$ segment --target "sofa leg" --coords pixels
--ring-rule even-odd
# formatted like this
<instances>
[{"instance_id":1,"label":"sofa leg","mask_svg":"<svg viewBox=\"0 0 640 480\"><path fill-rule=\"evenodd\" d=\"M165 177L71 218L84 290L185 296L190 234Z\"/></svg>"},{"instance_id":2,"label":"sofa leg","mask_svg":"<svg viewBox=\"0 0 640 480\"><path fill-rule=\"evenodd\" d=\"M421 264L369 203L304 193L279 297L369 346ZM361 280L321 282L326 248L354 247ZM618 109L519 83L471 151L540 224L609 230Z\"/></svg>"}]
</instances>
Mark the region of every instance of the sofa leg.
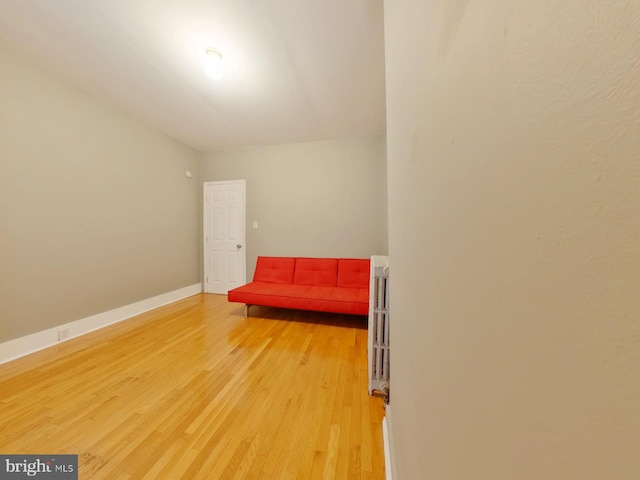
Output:
<instances>
[{"instance_id":1,"label":"sofa leg","mask_svg":"<svg viewBox=\"0 0 640 480\"><path fill-rule=\"evenodd\" d=\"M244 315L245 318L248 318L249 316L249 309L250 305L249 304L245 304Z\"/></svg>"}]
</instances>

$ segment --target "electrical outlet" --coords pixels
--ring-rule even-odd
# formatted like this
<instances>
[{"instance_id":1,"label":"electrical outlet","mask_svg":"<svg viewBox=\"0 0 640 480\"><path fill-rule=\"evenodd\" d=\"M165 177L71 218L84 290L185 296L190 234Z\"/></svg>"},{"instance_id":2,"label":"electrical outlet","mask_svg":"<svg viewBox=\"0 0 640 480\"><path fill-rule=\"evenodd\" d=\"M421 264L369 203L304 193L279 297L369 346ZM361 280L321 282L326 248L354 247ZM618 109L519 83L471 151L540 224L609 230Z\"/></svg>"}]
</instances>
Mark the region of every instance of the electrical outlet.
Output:
<instances>
[{"instance_id":1,"label":"electrical outlet","mask_svg":"<svg viewBox=\"0 0 640 480\"><path fill-rule=\"evenodd\" d=\"M69 328L66 328L58 330L58 341L60 342L66 340L70 338L70 330Z\"/></svg>"}]
</instances>

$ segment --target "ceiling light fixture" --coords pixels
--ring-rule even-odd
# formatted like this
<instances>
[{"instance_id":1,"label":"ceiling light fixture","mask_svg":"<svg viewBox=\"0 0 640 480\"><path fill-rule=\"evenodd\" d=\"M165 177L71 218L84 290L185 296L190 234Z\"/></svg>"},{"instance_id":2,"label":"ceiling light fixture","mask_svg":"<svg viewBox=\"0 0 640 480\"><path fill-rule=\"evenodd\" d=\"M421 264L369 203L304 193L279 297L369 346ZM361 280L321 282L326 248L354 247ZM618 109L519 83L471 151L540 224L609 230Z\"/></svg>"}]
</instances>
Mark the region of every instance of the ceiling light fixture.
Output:
<instances>
[{"instance_id":1,"label":"ceiling light fixture","mask_svg":"<svg viewBox=\"0 0 640 480\"><path fill-rule=\"evenodd\" d=\"M217 50L213 48L208 48L206 51L206 56L204 62L204 69L208 76L216 80L221 78L224 72L221 53Z\"/></svg>"}]
</instances>

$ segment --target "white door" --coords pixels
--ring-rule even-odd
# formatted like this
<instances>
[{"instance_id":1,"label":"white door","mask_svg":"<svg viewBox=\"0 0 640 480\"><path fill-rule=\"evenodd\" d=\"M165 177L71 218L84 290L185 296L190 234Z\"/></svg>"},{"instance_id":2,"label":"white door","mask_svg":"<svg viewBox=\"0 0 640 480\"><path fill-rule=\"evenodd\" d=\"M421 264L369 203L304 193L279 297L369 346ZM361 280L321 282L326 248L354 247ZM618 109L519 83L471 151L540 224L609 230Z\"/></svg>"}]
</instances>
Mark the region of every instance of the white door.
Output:
<instances>
[{"instance_id":1,"label":"white door","mask_svg":"<svg viewBox=\"0 0 640 480\"><path fill-rule=\"evenodd\" d=\"M245 180L218 182L204 182L204 219L203 223L204 235L204 271L205 279L204 291L208 293L226 294L229 290L245 284L246 275L245 221Z\"/></svg>"}]
</instances>

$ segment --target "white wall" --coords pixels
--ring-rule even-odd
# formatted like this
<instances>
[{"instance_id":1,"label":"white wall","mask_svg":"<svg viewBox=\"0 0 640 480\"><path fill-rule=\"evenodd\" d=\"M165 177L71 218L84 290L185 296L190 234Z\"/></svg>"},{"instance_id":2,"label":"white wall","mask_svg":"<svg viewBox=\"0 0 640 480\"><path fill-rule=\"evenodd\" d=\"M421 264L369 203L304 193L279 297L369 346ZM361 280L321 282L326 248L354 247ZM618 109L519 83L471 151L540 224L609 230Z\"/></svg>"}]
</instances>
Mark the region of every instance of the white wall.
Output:
<instances>
[{"instance_id":1,"label":"white wall","mask_svg":"<svg viewBox=\"0 0 640 480\"><path fill-rule=\"evenodd\" d=\"M39 68L0 48L0 342L16 338L126 305L199 282L200 263L199 248L198 156L197 152L133 120L124 114ZM193 170L197 177L187 180L184 171Z\"/></svg>"},{"instance_id":2,"label":"white wall","mask_svg":"<svg viewBox=\"0 0 640 480\"><path fill-rule=\"evenodd\" d=\"M391 427L399 479L476 480L637 479L640 472L640 96L640 3L630 0L607 2L588 0L543 1L385 0L388 137L389 235L391 270Z\"/></svg>"},{"instance_id":3,"label":"white wall","mask_svg":"<svg viewBox=\"0 0 640 480\"><path fill-rule=\"evenodd\" d=\"M325 257L352 257L367 258L373 254L387 254L386 151L384 136L358 138L257 147L227 149L202 155L201 168L203 181L247 179L247 280L252 280L257 255ZM252 228L253 220L258 221L258 230Z\"/></svg>"}]
</instances>

